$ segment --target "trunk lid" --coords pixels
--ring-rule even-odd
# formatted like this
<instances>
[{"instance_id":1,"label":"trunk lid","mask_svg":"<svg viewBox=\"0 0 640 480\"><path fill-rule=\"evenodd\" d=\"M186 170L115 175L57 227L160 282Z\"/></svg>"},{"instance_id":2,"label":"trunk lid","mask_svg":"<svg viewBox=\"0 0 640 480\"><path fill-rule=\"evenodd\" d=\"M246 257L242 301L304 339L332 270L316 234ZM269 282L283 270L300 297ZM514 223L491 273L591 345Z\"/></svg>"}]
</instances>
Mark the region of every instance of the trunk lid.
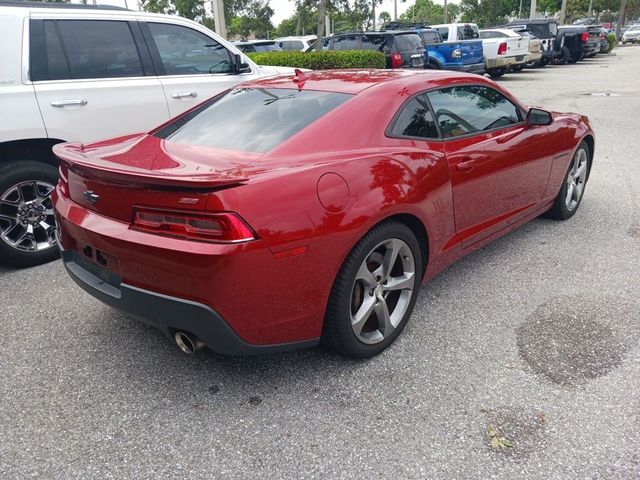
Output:
<instances>
[{"instance_id":1,"label":"trunk lid","mask_svg":"<svg viewBox=\"0 0 640 480\"><path fill-rule=\"evenodd\" d=\"M132 219L133 206L137 205L188 210L200 210L205 209L209 192L218 188L243 184L249 180L245 171L262 154L222 150L178 144L148 135L121 138L85 146L78 144L59 144L54 147L54 153L60 158L62 180L66 182L69 196L74 202L108 217L128 222Z\"/></svg>"}]
</instances>

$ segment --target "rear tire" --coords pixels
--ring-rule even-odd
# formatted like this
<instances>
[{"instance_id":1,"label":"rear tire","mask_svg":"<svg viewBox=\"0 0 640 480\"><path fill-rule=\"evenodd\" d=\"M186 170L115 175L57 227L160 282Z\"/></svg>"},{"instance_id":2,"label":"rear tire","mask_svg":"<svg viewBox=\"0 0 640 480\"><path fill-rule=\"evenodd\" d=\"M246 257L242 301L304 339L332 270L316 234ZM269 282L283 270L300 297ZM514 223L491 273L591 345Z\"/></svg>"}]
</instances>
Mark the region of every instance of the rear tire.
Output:
<instances>
[{"instance_id":1,"label":"rear tire","mask_svg":"<svg viewBox=\"0 0 640 480\"><path fill-rule=\"evenodd\" d=\"M557 196L551 209L545 213L545 217L557 220L566 220L572 217L576 212L583 198L591 167L591 157L588 145L583 140L576 150L563 180L562 186Z\"/></svg>"},{"instance_id":2,"label":"rear tire","mask_svg":"<svg viewBox=\"0 0 640 480\"><path fill-rule=\"evenodd\" d=\"M25 267L39 265L53 260L59 256L55 234L55 223L51 201L51 193L58 180L58 172L54 166L40 162L29 160L8 162L0 165L0 263L18 267Z\"/></svg>"},{"instance_id":3,"label":"rear tire","mask_svg":"<svg viewBox=\"0 0 640 480\"><path fill-rule=\"evenodd\" d=\"M493 78L499 78L503 76L507 71L507 67L501 67L499 68L495 68L488 71L489 75Z\"/></svg>"},{"instance_id":4,"label":"rear tire","mask_svg":"<svg viewBox=\"0 0 640 480\"><path fill-rule=\"evenodd\" d=\"M322 343L344 355L356 358L367 358L377 355L391 345L402 331L411 315L418 295L423 269L422 253L415 235L406 225L396 221L387 221L376 226L365 235L349 253L338 273L331 292L327 307L322 338Z\"/></svg>"},{"instance_id":5,"label":"rear tire","mask_svg":"<svg viewBox=\"0 0 640 480\"><path fill-rule=\"evenodd\" d=\"M523 64L518 64L520 65L515 65L511 67L511 70L514 72L518 72L522 71L525 67L527 65Z\"/></svg>"}]
</instances>

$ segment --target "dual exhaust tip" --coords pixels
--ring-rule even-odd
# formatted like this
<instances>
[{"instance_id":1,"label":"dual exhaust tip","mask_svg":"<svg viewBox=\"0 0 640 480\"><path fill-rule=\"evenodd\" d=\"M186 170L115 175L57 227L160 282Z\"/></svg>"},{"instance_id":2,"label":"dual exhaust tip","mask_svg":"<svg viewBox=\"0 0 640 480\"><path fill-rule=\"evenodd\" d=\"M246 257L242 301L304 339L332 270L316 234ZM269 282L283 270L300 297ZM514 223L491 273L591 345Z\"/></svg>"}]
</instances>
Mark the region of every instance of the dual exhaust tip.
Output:
<instances>
[{"instance_id":1,"label":"dual exhaust tip","mask_svg":"<svg viewBox=\"0 0 640 480\"><path fill-rule=\"evenodd\" d=\"M196 351L204 347L205 343L196 337L191 333L178 331L174 335L174 339L177 345L184 353L188 354L192 354Z\"/></svg>"}]
</instances>

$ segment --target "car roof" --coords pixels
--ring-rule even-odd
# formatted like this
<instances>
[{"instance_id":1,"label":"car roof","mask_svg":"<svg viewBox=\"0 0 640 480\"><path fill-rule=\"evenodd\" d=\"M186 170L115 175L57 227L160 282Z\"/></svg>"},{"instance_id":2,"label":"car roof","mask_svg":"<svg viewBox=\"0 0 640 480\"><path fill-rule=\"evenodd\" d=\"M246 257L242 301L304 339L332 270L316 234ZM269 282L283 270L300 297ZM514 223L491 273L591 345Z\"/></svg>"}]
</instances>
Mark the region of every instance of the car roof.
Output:
<instances>
[{"instance_id":1,"label":"car roof","mask_svg":"<svg viewBox=\"0 0 640 480\"><path fill-rule=\"evenodd\" d=\"M336 38L341 36L362 35L388 35L411 34L416 34L418 33L416 29L405 29L403 30L395 30L373 31L359 31L345 32L333 35L328 38Z\"/></svg>"},{"instance_id":2,"label":"car roof","mask_svg":"<svg viewBox=\"0 0 640 480\"><path fill-rule=\"evenodd\" d=\"M96 4L97 5L89 4L76 4L57 2L40 2L34 1L12 0L0 0L0 6L14 7L33 8L78 9L107 10L118 10L131 11L131 10L120 6Z\"/></svg>"},{"instance_id":3,"label":"car roof","mask_svg":"<svg viewBox=\"0 0 640 480\"><path fill-rule=\"evenodd\" d=\"M264 78L244 83L242 87L293 89L322 91L355 95L372 87L397 84L401 88L407 88L412 89L417 86L422 90L440 86L451 80L465 80L477 83L488 83L484 78L474 74L442 70L404 70L400 69L386 70L350 69L348 70L332 70L301 72L297 75L287 74Z\"/></svg>"}]
</instances>

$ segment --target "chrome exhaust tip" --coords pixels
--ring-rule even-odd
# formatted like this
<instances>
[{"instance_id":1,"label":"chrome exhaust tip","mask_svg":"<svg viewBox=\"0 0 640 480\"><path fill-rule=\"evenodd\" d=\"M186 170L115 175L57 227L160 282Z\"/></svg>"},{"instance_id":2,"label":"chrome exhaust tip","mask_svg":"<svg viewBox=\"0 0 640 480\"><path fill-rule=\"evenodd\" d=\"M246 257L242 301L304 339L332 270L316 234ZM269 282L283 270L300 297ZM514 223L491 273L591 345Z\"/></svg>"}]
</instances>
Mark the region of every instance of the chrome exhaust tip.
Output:
<instances>
[{"instance_id":1,"label":"chrome exhaust tip","mask_svg":"<svg viewBox=\"0 0 640 480\"><path fill-rule=\"evenodd\" d=\"M174 334L174 338L177 345L184 353L188 354L192 354L196 351L204 347L205 343L200 340L196 337L186 332L177 332Z\"/></svg>"}]
</instances>

